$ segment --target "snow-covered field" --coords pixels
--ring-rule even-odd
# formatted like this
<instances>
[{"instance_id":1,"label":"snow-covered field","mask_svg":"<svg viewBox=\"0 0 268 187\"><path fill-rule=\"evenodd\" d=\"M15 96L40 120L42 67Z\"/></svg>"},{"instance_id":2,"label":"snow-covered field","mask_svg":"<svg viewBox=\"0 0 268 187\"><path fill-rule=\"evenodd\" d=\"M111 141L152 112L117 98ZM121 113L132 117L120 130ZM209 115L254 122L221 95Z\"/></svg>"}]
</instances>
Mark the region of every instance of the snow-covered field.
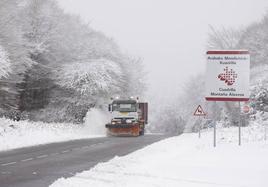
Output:
<instances>
[{"instance_id":1,"label":"snow-covered field","mask_svg":"<svg viewBox=\"0 0 268 187\"><path fill-rule=\"evenodd\" d=\"M268 187L268 143L264 141L264 127L256 123L252 123L250 127L246 127L242 129L243 134L242 141L243 146L239 147L237 142L238 128L219 128L217 136L217 147L213 148L212 144L213 140L213 134L211 130L203 130L201 139L198 139L198 135L193 133L186 134L176 137L170 138L146 147L133 153L123 157L116 157L108 162L99 164L88 171L83 172L73 177L66 179L62 178L56 181L51 187L86 187L90 186L99 187L133 187L142 186L147 187L151 186L156 187L172 186L191 187L215 187L219 186L234 187Z\"/></svg>"},{"instance_id":2,"label":"snow-covered field","mask_svg":"<svg viewBox=\"0 0 268 187\"><path fill-rule=\"evenodd\" d=\"M12 149L38 145L43 144L81 139L97 137L105 136L105 128L103 128L103 124L107 121L105 113L97 109L92 109L87 115L85 120L85 124L74 124L54 123L32 122L26 121L22 121L16 122L11 120L0 118L0 151L3 151Z\"/></svg>"}]
</instances>

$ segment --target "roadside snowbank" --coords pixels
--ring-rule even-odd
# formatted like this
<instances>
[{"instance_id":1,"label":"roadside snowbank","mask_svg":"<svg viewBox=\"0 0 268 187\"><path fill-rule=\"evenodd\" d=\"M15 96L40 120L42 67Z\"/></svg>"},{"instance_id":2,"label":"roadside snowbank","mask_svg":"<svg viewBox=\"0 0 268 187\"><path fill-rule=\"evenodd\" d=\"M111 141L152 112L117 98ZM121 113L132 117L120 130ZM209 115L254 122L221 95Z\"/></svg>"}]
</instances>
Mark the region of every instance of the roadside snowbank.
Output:
<instances>
[{"instance_id":1,"label":"roadside snowbank","mask_svg":"<svg viewBox=\"0 0 268 187\"><path fill-rule=\"evenodd\" d=\"M100 131L101 125L104 130L105 118L104 114L100 111L95 109L87 113L88 115L85 124L79 124L53 123L32 122L26 121L22 121L16 122L11 120L0 118L0 151L3 151L18 148L37 145L58 142L68 141L77 139L81 139L97 137L105 136L105 131Z\"/></svg>"},{"instance_id":2,"label":"roadside snowbank","mask_svg":"<svg viewBox=\"0 0 268 187\"><path fill-rule=\"evenodd\" d=\"M202 134L202 138L198 139L198 134L184 134L180 136L167 139L144 148L129 155L122 157L116 157L108 162L99 164L90 170L81 173L71 178L65 179L63 178L56 181L51 187L85 187L89 186L100 187L114 187L159 186L208 187L215 187L219 186L234 187L268 187L268 144L263 139L263 127L255 123L249 127L243 128L243 146L239 147L237 144L237 138L238 128L218 128L218 144L217 148L212 148L212 141L213 134L211 130L206 130Z\"/></svg>"}]
</instances>

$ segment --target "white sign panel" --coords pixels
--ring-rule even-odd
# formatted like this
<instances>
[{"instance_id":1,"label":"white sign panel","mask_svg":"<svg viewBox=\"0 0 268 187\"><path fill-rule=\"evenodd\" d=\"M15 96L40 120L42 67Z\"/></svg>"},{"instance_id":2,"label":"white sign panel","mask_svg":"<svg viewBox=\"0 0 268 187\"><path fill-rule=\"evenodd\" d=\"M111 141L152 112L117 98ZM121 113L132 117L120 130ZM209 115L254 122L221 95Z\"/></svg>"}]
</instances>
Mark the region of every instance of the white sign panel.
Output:
<instances>
[{"instance_id":1,"label":"white sign panel","mask_svg":"<svg viewBox=\"0 0 268 187\"><path fill-rule=\"evenodd\" d=\"M248 51L238 50L240 51L207 51L207 60L206 83L206 100L213 101L249 101L249 89L250 67L250 56Z\"/></svg>"}]
</instances>

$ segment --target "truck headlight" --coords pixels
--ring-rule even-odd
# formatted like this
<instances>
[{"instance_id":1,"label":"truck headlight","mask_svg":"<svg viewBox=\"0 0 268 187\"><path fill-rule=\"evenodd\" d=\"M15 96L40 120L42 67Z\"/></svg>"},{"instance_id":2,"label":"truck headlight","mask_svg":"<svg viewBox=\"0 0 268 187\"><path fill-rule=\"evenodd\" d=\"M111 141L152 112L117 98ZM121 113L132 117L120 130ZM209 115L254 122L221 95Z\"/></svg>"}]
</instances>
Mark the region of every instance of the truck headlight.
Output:
<instances>
[{"instance_id":1,"label":"truck headlight","mask_svg":"<svg viewBox=\"0 0 268 187\"><path fill-rule=\"evenodd\" d=\"M117 123L114 121L110 123L113 125L115 125Z\"/></svg>"},{"instance_id":2,"label":"truck headlight","mask_svg":"<svg viewBox=\"0 0 268 187\"><path fill-rule=\"evenodd\" d=\"M127 118L126 123L132 123L132 120L128 119Z\"/></svg>"}]
</instances>

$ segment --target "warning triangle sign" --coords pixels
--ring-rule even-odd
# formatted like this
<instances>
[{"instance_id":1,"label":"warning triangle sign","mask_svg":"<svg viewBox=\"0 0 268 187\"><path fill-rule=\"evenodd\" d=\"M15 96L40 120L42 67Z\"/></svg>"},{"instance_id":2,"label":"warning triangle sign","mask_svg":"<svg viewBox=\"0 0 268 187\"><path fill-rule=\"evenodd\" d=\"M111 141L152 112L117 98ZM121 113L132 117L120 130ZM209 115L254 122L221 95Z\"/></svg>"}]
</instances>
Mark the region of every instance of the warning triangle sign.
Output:
<instances>
[{"instance_id":1,"label":"warning triangle sign","mask_svg":"<svg viewBox=\"0 0 268 187\"><path fill-rule=\"evenodd\" d=\"M206 114L201 106L202 105L199 105L196 110L194 114L196 116L206 116Z\"/></svg>"}]
</instances>

